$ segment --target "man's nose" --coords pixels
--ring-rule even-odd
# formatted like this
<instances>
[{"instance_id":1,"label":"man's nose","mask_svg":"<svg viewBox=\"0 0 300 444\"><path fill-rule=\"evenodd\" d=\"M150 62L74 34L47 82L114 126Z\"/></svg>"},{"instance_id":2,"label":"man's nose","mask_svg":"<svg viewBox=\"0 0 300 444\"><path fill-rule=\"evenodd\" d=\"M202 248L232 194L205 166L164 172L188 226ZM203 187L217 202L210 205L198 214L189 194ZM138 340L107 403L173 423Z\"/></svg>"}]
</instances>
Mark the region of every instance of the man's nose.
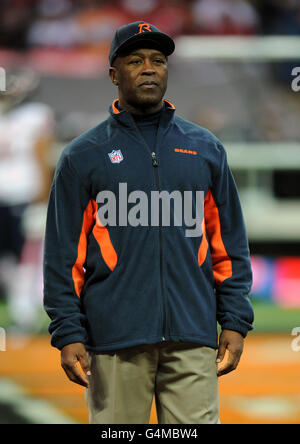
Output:
<instances>
[{"instance_id":1,"label":"man's nose","mask_svg":"<svg viewBox=\"0 0 300 444\"><path fill-rule=\"evenodd\" d=\"M143 69L143 74L150 75L156 74L154 73L156 72L151 61L146 59L145 58Z\"/></svg>"}]
</instances>

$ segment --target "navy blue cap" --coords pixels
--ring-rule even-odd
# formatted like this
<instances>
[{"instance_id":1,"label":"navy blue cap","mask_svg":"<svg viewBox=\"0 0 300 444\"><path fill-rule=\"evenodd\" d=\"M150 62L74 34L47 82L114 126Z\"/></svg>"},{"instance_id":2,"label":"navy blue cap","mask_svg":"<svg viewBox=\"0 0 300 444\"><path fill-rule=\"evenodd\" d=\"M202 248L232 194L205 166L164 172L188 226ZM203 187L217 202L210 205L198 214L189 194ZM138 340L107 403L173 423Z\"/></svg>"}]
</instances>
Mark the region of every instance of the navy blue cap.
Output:
<instances>
[{"instance_id":1,"label":"navy blue cap","mask_svg":"<svg viewBox=\"0 0 300 444\"><path fill-rule=\"evenodd\" d=\"M160 30L153 25L139 20L138 22L130 23L118 28L111 43L111 46L109 56L110 66L117 56L124 51L131 48L141 47L154 48L160 50L164 55L169 56L175 51L175 44L172 38L166 34L161 32Z\"/></svg>"}]
</instances>

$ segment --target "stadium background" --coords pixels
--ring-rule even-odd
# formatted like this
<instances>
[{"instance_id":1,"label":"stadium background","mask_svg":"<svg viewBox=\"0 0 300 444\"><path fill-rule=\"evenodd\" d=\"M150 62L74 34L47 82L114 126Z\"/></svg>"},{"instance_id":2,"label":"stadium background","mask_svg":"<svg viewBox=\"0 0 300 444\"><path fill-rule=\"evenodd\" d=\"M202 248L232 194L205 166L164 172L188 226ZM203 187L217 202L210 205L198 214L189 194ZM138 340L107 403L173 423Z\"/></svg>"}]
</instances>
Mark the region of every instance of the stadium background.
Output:
<instances>
[{"instance_id":1,"label":"stadium background","mask_svg":"<svg viewBox=\"0 0 300 444\"><path fill-rule=\"evenodd\" d=\"M179 114L213 131L223 142L227 150L229 162L238 186L248 231L254 276L254 281L251 297L255 311L255 330L249 334L239 369L220 379L221 422L226 423L300 423L300 231L300 92L295 86L295 68L300 66L300 5L298 0L111 0L0 0L0 74L6 72L5 86L2 75L0 110L0 424L19 423L84 423L88 421L83 389L68 382L61 368L59 352L49 347L48 320L42 309L42 269L41 264L46 206L51 179L59 154L68 141L104 118L116 92L109 80L107 58L109 43L115 29L125 23L141 19L154 24L176 38L177 52L170 59L170 76L167 96L175 105ZM31 176L30 186L22 182L22 177ZM155 410L153 406L150 422L155 422Z\"/></svg>"}]
</instances>

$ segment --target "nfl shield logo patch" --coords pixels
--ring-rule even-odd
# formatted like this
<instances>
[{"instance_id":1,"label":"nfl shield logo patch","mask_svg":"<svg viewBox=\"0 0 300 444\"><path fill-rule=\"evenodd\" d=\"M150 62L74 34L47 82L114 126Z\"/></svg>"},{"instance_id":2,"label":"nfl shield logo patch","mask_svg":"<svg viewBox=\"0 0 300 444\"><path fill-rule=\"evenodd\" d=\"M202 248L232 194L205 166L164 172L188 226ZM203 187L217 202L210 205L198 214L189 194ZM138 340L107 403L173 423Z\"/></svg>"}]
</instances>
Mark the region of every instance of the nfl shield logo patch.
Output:
<instances>
[{"instance_id":1,"label":"nfl shield logo patch","mask_svg":"<svg viewBox=\"0 0 300 444\"><path fill-rule=\"evenodd\" d=\"M119 163L123 160L123 156L121 150L114 150L110 153L108 153L110 159L112 163Z\"/></svg>"}]
</instances>

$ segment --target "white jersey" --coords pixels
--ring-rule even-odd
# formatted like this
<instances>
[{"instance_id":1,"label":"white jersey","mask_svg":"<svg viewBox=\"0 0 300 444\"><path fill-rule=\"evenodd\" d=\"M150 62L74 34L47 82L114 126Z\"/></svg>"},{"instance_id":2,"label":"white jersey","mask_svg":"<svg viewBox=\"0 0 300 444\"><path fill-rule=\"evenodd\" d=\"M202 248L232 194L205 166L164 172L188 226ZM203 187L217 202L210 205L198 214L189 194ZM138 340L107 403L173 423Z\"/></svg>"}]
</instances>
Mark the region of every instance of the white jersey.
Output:
<instances>
[{"instance_id":1,"label":"white jersey","mask_svg":"<svg viewBox=\"0 0 300 444\"><path fill-rule=\"evenodd\" d=\"M38 196L41 190L42 180L40 168L35 153L37 141L43 137L48 137L53 135L54 127L54 113L50 107L41 103L30 103L21 105L16 109L4 115L0 115L0 203L8 205L14 205L31 202Z\"/></svg>"}]
</instances>

